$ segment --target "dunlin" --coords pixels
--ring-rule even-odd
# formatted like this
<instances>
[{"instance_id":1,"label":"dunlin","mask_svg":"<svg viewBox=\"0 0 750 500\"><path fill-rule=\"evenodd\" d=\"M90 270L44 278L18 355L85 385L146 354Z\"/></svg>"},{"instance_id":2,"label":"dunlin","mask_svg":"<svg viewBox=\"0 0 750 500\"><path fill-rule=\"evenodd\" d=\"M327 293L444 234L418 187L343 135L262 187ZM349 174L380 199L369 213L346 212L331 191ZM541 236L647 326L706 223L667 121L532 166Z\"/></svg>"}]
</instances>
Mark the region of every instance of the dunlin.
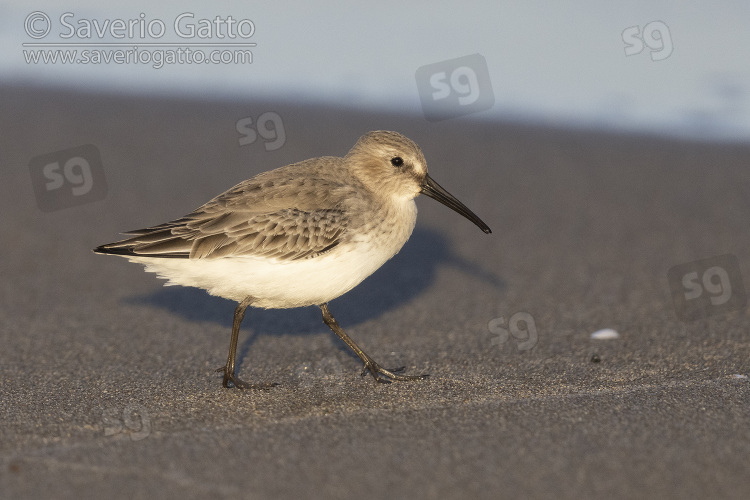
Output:
<instances>
[{"instance_id":1,"label":"dunlin","mask_svg":"<svg viewBox=\"0 0 750 500\"><path fill-rule=\"evenodd\" d=\"M311 159L259 174L240 183L182 218L145 229L127 232L129 239L96 247L95 252L118 255L146 266L145 270L168 280L168 284L202 288L210 294L237 301L227 363L216 371L223 372L223 387L264 388L275 384L248 384L235 375L235 361L239 330L247 307L288 308L316 305L320 307L325 324L352 349L364 364L362 375L369 371L377 382L420 379L426 375L411 376L400 374L403 368L384 369L362 350L341 328L329 310L327 303L352 289L397 253L409 238L415 225L417 210L414 198L422 193L444 204L473 222L486 233L492 232L483 221L430 177L422 151L413 141L396 132L376 131L363 135L345 157L324 157Z\"/></svg>"}]
</instances>

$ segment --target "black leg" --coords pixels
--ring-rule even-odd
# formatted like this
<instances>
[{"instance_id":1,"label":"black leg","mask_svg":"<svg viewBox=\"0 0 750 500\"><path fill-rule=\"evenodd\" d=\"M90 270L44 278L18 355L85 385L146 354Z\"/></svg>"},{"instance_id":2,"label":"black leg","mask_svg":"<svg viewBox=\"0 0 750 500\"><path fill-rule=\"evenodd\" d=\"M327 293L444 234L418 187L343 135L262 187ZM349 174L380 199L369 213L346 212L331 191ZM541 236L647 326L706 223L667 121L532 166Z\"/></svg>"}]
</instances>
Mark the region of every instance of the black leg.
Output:
<instances>
[{"instance_id":1,"label":"black leg","mask_svg":"<svg viewBox=\"0 0 750 500\"><path fill-rule=\"evenodd\" d=\"M230 381L233 386L239 389L265 389L277 385L276 383L268 384L250 384L239 379L235 374L235 365L239 331L241 323L244 318L246 308L251 305L253 301L253 297L248 297L239 303L235 310L229 351L226 365L217 369L217 372L223 372L223 387L230 388Z\"/></svg>"},{"instance_id":2,"label":"black leg","mask_svg":"<svg viewBox=\"0 0 750 500\"><path fill-rule=\"evenodd\" d=\"M404 367L388 370L384 369L362 350L358 346L344 331L339 325L328 309L327 303L320 304L324 323L340 338L345 342L364 363L364 367L362 373L363 377L368 370L378 383L385 383L390 381L387 379L396 380L420 380L430 375L419 375L415 376L399 375L396 372L404 371ZM380 377L381 375L388 378Z\"/></svg>"}]
</instances>

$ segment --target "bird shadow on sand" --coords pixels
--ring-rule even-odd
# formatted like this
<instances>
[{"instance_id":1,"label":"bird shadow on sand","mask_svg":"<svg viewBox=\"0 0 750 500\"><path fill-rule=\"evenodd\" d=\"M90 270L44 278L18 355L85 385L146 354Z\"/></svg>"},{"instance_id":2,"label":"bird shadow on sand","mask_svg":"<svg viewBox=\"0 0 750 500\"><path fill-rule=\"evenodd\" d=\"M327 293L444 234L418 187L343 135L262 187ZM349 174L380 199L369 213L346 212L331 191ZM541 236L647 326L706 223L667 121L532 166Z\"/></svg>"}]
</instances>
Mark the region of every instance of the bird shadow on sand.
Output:
<instances>
[{"instance_id":1,"label":"bird shadow on sand","mask_svg":"<svg viewBox=\"0 0 750 500\"><path fill-rule=\"evenodd\" d=\"M329 303L331 311L345 330L349 327L382 316L400 304L407 303L426 289L433 283L437 269L444 265L455 267L465 273L467 279L474 279L501 290L505 289L504 281L475 263L468 261L452 252L449 243L441 233L430 229L416 228L409 240L398 254L351 291ZM190 287L168 286L149 294L136 296L126 299L128 303L158 307L191 321L215 322L226 328L227 345L232 325L233 312L237 304L229 300L212 296L202 290ZM258 335L280 335L316 333L328 328L323 325L320 308L312 306L300 308L267 310L248 308L240 333L240 344L237 357L238 370ZM339 342L341 350L350 352L343 342Z\"/></svg>"}]
</instances>

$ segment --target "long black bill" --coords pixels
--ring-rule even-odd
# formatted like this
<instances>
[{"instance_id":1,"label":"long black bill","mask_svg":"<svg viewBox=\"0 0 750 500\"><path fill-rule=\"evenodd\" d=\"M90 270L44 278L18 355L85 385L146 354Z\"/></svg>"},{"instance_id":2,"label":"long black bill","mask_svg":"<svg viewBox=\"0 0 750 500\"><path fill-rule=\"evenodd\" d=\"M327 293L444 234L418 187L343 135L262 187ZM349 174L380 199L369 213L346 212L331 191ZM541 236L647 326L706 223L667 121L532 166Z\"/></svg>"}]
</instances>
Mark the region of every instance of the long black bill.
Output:
<instances>
[{"instance_id":1,"label":"long black bill","mask_svg":"<svg viewBox=\"0 0 750 500\"><path fill-rule=\"evenodd\" d=\"M427 174L422 184L422 188L421 192L427 196L436 200L455 211L474 223L485 233L491 233L491 229L476 215L467 207L442 187Z\"/></svg>"}]
</instances>

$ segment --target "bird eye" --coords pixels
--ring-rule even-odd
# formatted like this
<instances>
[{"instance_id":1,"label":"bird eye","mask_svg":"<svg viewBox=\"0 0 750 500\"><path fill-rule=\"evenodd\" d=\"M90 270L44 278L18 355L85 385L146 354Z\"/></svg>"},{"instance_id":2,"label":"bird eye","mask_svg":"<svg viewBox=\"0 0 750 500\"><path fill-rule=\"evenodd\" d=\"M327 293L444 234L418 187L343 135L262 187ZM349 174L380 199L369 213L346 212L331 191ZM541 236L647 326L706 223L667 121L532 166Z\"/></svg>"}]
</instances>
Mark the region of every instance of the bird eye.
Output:
<instances>
[{"instance_id":1,"label":"bird eye","mask_svg":"<svg viewBox=\"0 0 750 500\"><path fill-rule=\"evenodd\" d=\"M397 156L391 159L391 164L396 167L399 167L403 165L403 163L404 163L402 158Z\"/></svg>"}]
</instances>

